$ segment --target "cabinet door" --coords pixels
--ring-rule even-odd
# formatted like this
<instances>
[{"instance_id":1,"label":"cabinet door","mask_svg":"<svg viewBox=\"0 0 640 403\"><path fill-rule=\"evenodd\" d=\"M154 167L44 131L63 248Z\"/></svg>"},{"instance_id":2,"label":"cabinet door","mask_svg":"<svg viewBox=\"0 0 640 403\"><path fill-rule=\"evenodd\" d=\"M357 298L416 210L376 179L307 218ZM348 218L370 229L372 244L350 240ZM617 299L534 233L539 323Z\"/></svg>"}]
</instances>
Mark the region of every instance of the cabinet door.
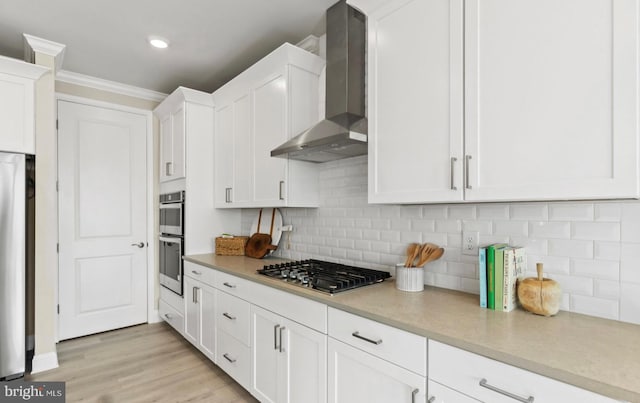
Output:
<instances>
[{"instance_id":1,"label":"cabinet door","mask_svg":"<svg viewBox=\"0 0 640 403\"><path fill-rule=\"evenodd\" d=\"M253 199L252 188L253 179L252 172L252 159L251 126L252 118L250 96L249 92L233 100L233 123L234 127L233 134L233 185L231 193L232 203L236 206L242 206L250 203Z\"/></svg>"},{"instance_id":2,"label":"cabinet door","mask_svg":"<svg viewBox=\"0 0 640 403\"><path fill-rule=\"evenodd\" d=\"M14 152L35 154L34 113L34 87L33 80L13 75L0 73L0 151Z\"/></svg>"},{"instance_id":3,"label":"cabinet door","mask_svg":"<svg viewBox=\"0 0 640 403\"><path fill-rule=\"evenodd\" d=\"M329 403L368 403L409 402L424 402L426 394L426 379L412 372L338 341L329 337L328 344L329 359L328 378Z\"/></svg>"},{"instance_id":4,"label":"cabinet door","mask_svg":"<svg viewBox=\"0 0 640 403\"><path fill-rule=\"evenodd\" d=\"M180 108L172 113L172 156L170 173L171 171L171 179L185 178L185 155L186 111L184 103Z\"/></svg>"},{"instance_id":5,"label":"cabinet door","mask_svg":"<svg viewBox=\"0 0 640 403\"><path fill-rule=\"evenodd\" d=\"M233 180L234 148L233 105L227 104L216 108L215 115L215 194L215 204L217 208L230 207L232 204Z\"/></svg>"},{"instance_id":6,"label":"cabinet door","mask_svg":"<svg viewBox=\"0 0 640 403\"><path fill-rule=\"evenodd\" d=\"M638 2L633 0L467 0L465 12L466 135L465 144L470 177L466 191L466 200L512 200L638 197Z\"/></svg>"},{"instance_id":7,"label":"cabinet door","mask_svg":"<svg viewBox=\"0 0 640 403\"><path fill-rule=\"evenodd\" d=\"M185 304L184 327L184 335L187 340L195 346L198 347L199 343L200 321L199 322L200 310L198 301L199 295L199 291L202 287L200 283L184 275L184 300Z\"/></svg>"},{"instance_id":8,"label":"cabinet door","mask_svg":"<svg viewBox=\"0 0 640 403\"><path fill-rule=\"evenodd\" d=\"M253 89L253 109L254 115L253 126L253 142L254 146L253 165L254 189L254 200L257 205L272 206L284 206L287 162L286 158L271 158L270 151L283 143L288 139L287 110L287 90L286 67L282 67L278 72Z\"/></svg>"},{"instance_id":9,"label":"cabinet door","mask_svg":"<svg viewBox=\"0 0 640 403\"><path fill-rule=\"evenodd\" d=\"M198 347L209 359L214 360L215 358L215 339L216 335L215 330L215 320L216 316L215 307L216 295L215 297L216 290L201 283L198 297L200 330Z\"/></svg>"},{"instance_id":10,"label":"cabinet door","mask_svg":"<svg viewBox=\"0 0 640 403\"><path fill-rule=\"evenodd\" d=\"M327 336L290 320L285 320L282 324L285 328L281 341L283 352L279 357L279 375L280 389L278 393L278 401L284 403L306 402L311 403L327 403Z\"/></svg>"},{"instance_id":11,"label":"cabinet door","mask_svg":"<svg viewBox=\"0 0 640 403\"><path fill-rule=\"evenodd\" d=\"M160 122L160 182L164 182L171 179L171 165L173 158L173 149L172 126L171 115L166 115Z\"/></svg>"},{"instance_id":12,"label":"cabinet door","mask_svg":"<svg viewBox=\"0 0 640 403\"><path fill-rule=\"evenodd\" d=\"M252 381L252 394L258 398L261 402L277 402L278 384L278 367L279 341L282 327L280 324L282 318L273 313L252 305L251 310L252 332L252 368L253 372Z\"/></svg>"},{"instance_id":13,"label":"cabinet door","mask_svg":"<svg viewBox=\"0 0 640 403\"><path fill-rule=\"evenodd\" d=\"M462 200L463 76L463 11L462 0L396 0L387 2L368 14L369 124L369 203L406 203L452 201Z\"/></svg>"},{"instance_id":14,"label":"cabinet door","mask_svg":"<svg viewBox=\"0 0 640 403\"><path fill-rule=\"evenodd\" d=\"M429 403L478 403L479 401L469 397L452 389L446 387L438 383L428 379L428 389Z\"/></svg>"}]
</instances>

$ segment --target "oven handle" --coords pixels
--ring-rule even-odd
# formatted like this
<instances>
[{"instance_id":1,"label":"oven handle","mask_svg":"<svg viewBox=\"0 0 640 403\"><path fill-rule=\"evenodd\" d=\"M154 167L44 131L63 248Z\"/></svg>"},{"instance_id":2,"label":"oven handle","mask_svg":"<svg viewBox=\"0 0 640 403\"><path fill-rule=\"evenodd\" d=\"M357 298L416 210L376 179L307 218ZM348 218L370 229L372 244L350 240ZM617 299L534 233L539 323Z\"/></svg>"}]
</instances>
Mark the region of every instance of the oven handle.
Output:
<instances>
[{"instance_id":1,"label":"oven handle","mask_svg":"<svg viewBox=\"0 0 640 403\"><path fill-rule=\"evenodd\" d=\"M167 243L182 244L182 238L178 237L173 237L159 236L159 241L161 241Z\"/></svg>"}]
</instances>

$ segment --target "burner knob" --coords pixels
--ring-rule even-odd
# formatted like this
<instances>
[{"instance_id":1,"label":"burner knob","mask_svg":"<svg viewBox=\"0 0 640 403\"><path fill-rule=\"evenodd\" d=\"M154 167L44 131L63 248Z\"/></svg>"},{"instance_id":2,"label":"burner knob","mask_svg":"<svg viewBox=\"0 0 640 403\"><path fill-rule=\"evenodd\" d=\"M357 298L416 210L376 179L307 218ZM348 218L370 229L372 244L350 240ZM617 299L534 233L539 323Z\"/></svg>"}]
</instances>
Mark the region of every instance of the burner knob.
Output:
<instances>
[{"instance_id":1,"label":"burner knob","mask_svg":"<svg viewBox=\"0 0 640 403\"><path fill-rule=\"evenodd\" d=\"M296 279L298 277L299 271L297 270L291 270L290 274L289 272L289 277L292 279Z\"/></svg>"},{"instance_id":2,"label":"burner knob","mask_svg":"<svg viewBox=\"0 0 640 403\"><path fill-rule=\"evenodd\" d=\"M286 269L281 271L281 277L286 279L289 275L290 271Z\"/></svg>"},{"instance_id":3,"label":"burner knob","mask_svg":"<svg viewBox=\"0 0 640 403\"><path fill-rule=\"evenodd\" d=\"M300 276L300 280L302 284L308 284L309 282L309 276L305 274L304 274Z\"/></svg>"}]
</instances>

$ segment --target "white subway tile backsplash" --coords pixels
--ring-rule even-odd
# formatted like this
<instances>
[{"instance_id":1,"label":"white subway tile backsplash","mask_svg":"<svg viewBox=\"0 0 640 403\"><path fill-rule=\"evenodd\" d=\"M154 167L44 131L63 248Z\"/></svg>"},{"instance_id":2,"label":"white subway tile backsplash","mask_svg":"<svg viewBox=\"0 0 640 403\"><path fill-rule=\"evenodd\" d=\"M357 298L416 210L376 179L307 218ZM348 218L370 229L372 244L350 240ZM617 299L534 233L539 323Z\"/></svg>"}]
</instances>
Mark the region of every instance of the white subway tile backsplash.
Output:
<instances>
[{"instance_id":1,"label":"white subway tile backsplash","mask_svg":"<svg viewBox=\"0 0 640 403\"><path fill-rule=\"evenodd\" d=\"M415 205L369 205L367 201L367 156L317 164L321 177L320 208L281 208L284 222L295 227L290 236L290 248L286 248L288 235L284 236L276 255L292 259L315 258L384 270L394 271L395 264L403 262L408 242L433 242L446 248L443 258L425 265L425 284L478 293L477 256L462 255L462 231L479 231L479 244L508 243L526 248L528 264L526 275L535 277L535 262L544 262L546 276L560 281L564 291L561 309L640 324L640 201L537 202ZM247 235L258 212L256 208L242 211L241 229Z\"/></svg>"},{"instance_id":2,"label":"white subway tile backsplash","mask_svg":"<svg viewBox=\"0 0 640 403\"><path fill-rule=\"evenodd\" d=\"M571 225L571 238L574 239L592 240L611 241L620 241L620 223L610 222L573 222Z\"/></svg>"},{"instance_id":3,"label":"white subway tile backsplash","mask_svg":"<svg viewBox=\"0 0 640 403\"><path fill-rule=\"evenodd\" d=\"M600 221L619 222L621 218L621 214L622 208L620 204L611 202L609 203L599 203L595 204L595 221Z\"/></svg>"},{"instance_id":4,"label":"white subway tile backsplash","mask_svg":"<svg viewBox=\"0 0 640 403\"><path fill-rule=\"evenodd\" d=\"M544 203L528 204L519 204L518 203L510 205L510 218L516 220L548 220L548 205Z\"/></svg>"},{"instance_id":5,"label":"white subway tile backsplash","mask_svg":"<svg viewBox=\"0 0 640 403\"><path fill-rule=\"evenodd\" d=\"M622 243L621 245L620 278L622 282L640 284L640 244L634 243Z\"/></svg>"},{"instance_id":6,"label":"white subway tile backsplash","mask_svg":"<svg viewBox=\"0 0 640 403\"><path fill-rule=\"evenodd\" d=\"M486 205L478 205L476 211L477 219L503 220L509 218L509 205L497 205L490 204Z\"/></svg>"},{"instance_id":7,"label":"white subway tile backsplash","mask_svg":"<svg viewBox=\"0 0 640 403\"><path fill-rule=\"evenodd\" d=\"M604 261L580 259L573 259L571 262L571 274L577 276L595 278L593 279L614 280L618 281L620 276L620 270L619 263L614 261Z\"/></svg>"},{"instance_id":8,"label":"white subway tile backsplash","mask_svg":"<svg viewBox=\"0 0 640 403\"><path fill-rule=\"evenodd\" d=\"M624 242L640 242L640 203L633 204L622 204L621 241Z\"/></svg>"},{"instance_id":9,"label":"white subway tile backsplash","mask_svg":"<svg viewBox=\"0 0 640 403\"><path fill-rule=\"evenodd\" d=\"M623 283L621 286L620 315L620 320L637 324L640 324L640 284L627 284Z\"/></svg>"},{"instance_id":10,"label":"white subway tile backsplash","mask_svg":"<svg viewBox=\"0 0 640 403\"><path fill-rule=\"evenodd\" d=\"M609 242L595 241L594 244L594 258L600 260L613 260L620 261L620 242Z\"/></svg>"},{"instance_id":11,"label":"white subway tile backsplash","mask_svg":"<svg viewBox=\"0 0 640 403\"><path fill-rule=\"evenodd\" d=\"M572 295L570 305L572 311L579 313L611 319L618 319L619 315L619 302L616 300L605 299L601 298L576 295Z\"/></svg>"},{"instance_id":12,"label":"white subway tile backsplash","mask_svg":"<svg viewBox=\"0 0 640 403\"><path fill-rule=\"evenodd\" d=\"M527 236L529 229L528 230L529 225L527 221L510 221L501 220L497 221L494 221L494 228L493 233L497 235L520 236Z\"/></svg>"},{"instance_id":13,"label":"white subway tile backsplash","mask_svg":"<svg viewBox=\"0 0 640 403\"><path fill-rule=\"evenodd\" d=\"M558 222L536 221L531 221L528 226L528 232L529 236L537 238L570 238L571 228L570 222ZM520 233L515 235L521 235Z\"/></svg>"},{"instance_id":14,"label":"white subway tile backsplash","mask_svg":"<svg viewBox=\"0 0 640 403\"><path fill-rule=\"evenodd\" d=\"M549 220L556 221L592 221L594 218L594 208L593 204L575 203L554 203L549 205Z\"/></svg>"},{"instance_id":15,"label":"white subway tile backsplash","mask_svg":"<svg viewBox=\"0 0 640 403\"><path fill-rule=\"evenodd\" d=\"M574 240L568 240L550 239L548 242L548 253L553 256L564 256L578 258L593 258L594 241Z\"/></svg>"}]
</instances>

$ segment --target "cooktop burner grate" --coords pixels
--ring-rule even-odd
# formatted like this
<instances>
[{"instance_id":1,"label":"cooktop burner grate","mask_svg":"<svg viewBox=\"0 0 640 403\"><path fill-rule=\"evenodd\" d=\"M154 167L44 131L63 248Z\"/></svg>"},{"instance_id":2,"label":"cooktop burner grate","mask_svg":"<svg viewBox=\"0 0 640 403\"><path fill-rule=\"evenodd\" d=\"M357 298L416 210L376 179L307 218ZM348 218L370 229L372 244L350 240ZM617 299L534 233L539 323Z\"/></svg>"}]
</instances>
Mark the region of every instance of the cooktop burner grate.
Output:
<instances>
[{"instance_id":1,"label":"cooktop burner grate","mask_svg":"<svg viewBox=\"0 0 640 403\"><path fill-rule=\"evenodd\" d=\"M265 265L263 269L258 270L258 273L271 277L280 279L286 282L300 286L314 289L331 294L364 286L384 281L387 278L391 277L388 272L362 268L335 263L322 261L313 259L277 264Z\"/></svg>"}]
</instances>

